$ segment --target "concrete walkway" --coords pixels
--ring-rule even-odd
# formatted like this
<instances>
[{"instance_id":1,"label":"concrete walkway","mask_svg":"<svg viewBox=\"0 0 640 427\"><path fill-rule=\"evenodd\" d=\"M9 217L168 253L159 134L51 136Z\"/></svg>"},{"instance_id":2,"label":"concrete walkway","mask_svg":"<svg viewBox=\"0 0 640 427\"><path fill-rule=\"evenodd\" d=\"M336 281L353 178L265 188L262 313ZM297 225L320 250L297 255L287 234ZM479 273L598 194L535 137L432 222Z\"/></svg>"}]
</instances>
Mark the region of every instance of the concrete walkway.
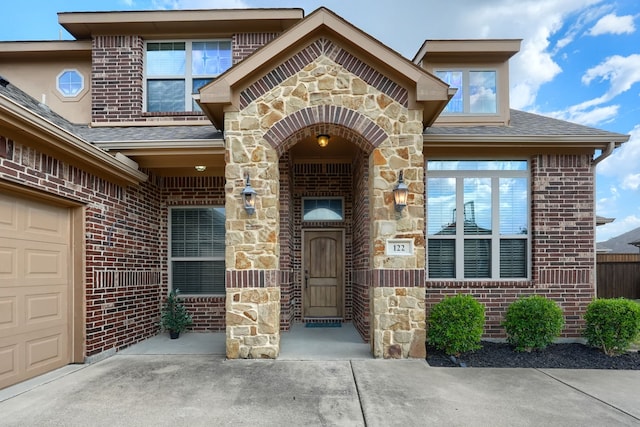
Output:
<instances>
[{"instance_id":1,"label":"concrete walkway","mask_svg":"<svg viewBox=\"0 0 640 427\"><path fill-rule=\"evenodd\" d=\"M636 426L640 425L640 371L524 369L469 368L435 368L420 360L377 360L364 358L349 360L227 360L215 350L197 350L201 344L189 344L189 340L203 337L209 334L187 334L178 340L191 351L155 354L148 343L142 343L94 364L67 367L28 387L24 384L0 391L0 426L220 426L224 425L287 426L421 426L429 425L462 426Z\"/></svg>"}]
</instances>

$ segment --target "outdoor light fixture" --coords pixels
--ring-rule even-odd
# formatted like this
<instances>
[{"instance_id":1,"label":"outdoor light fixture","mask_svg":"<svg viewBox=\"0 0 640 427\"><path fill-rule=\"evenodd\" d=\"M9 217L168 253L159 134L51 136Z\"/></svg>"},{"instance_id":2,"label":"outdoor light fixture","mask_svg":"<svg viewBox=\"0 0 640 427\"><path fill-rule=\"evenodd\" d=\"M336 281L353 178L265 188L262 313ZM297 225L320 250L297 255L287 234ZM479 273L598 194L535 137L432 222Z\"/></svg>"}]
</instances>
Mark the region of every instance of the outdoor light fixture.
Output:
<instances>
[{"instance_id":1,"label":"outdoor light fixture","mask_svg":"<svg viewBox=\"0 0 640 427\"><path fill-rule=\"evenodd\" d=\"M408 190L408 186L404 183L403 178L403 171L400 171L399 176L398 184L393 190L395 210L400 212L407 206Z\"/></svg>"},{"instance_id":2,"label":"outdoor light fixture","mask_svg":"<svg viewBox=\"0 0 640 427\"><path fill-rule=\"evenodd\" d=\"M325 147L328 145L330 136L325 134L321 134L317 136L317 142L319 146L324 148Z\"/></svg>"},{"instance_id":3,"label":"outdoor light fixture","mask_svg":"<svg viewBox=\"0 0 640 427\"><path fill-rule=\"evenodd\" d=\"M243 199L244 207L248 215L253 215L255 212L256 191L251 187L249 175L247 175L246 180L246 185L241 194Z\"/></svg>"},{"instance_id":4,"label":"outdoor light fixture","mask_svg":"<svg viewBox=\"0 0 640 427\"><path fill-rule=\"evenodd\" d=\"M207 167L204 165L196 165L195 168L195 170L199 172L203 172L205 171Z\"/></svg>"}]
</instances>

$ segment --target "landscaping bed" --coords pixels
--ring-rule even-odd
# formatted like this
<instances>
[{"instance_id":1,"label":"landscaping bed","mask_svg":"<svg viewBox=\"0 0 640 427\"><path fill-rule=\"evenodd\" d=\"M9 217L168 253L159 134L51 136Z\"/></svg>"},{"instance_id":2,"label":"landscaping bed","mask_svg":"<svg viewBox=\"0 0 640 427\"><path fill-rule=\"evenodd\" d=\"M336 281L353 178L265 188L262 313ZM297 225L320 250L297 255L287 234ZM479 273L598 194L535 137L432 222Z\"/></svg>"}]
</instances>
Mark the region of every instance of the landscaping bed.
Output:
<instances>
[{"instance_id":1,"label":"landscaping bed","mask_svg":"<svg viewBox=\"0 0 640 427\"><path fill-rule=\"evenodd\" d=\"M575 369L613 369L640 370L640 352L633 351L617 356L607 356L601 350L579 343L571 343L553 344L542 350L533 351L529 353L514 351L512 346L506 343L501 343L481 341L482 349L463 354L459 359L468 367L524 368L552 368ZM449 356L431 346L427 346L427 361L430 366L441 367L450 367L461 366L452 361Z\"/></svg>"}]
</instances>

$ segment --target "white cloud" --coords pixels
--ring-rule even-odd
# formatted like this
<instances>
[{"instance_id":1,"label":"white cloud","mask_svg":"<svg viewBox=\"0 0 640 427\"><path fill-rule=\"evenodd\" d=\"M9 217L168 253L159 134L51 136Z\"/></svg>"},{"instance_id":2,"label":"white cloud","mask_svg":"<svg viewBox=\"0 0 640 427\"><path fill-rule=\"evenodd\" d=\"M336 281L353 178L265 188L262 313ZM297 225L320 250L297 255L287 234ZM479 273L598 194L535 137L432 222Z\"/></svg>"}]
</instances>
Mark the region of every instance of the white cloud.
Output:
<instances>
[{"instance_id":1,"label":"white cloud","mask_svg":"<svg viewBox=\"0 0 640 427\"><path fill-rule=\"evenodd\" d=\"M630 133L630 140L614 151L612 155L602 161L597 168L597 173L602 176L615 179L620 188L627 190L640 191L640 125L636 125ZM636 194L635 199L636 201L640 200L640 195Z\"/></svg>"},{"instance_id":2,"label":"white cloud","mask_svg":"<svg viewBox=\"0 0 640 427\"><path fill-rule=\"evenodd\" d=\"M587 126L597 126L614 120L618 114L620 109L620 105L611 105L605 107L586 109L588 108L578 108L574 106L564 110L547 113L542 113L542 114L562 120L569 121Z\"/></svg>"},{"instance_id":3,"label":"white cloud","mask_svg":"<svg viewBox=\"0 0 640 427\"><path fill-rule=\"evenodd\" d=\"M595 25L587 34L592 36L596 36L604 34L630 34L635 32L634 17L630 15L621 16L617 16L614 14L608 14L599 19Z\"/></svg>"},{"instance_id":4,"label":"white cloud","mask_svg":"<svg viewBox=\"0 0 640 427\"><path fill-rule=\"evenodd\" d=\"M609 82L609 89L605 95L597 100L603 99L599 102L605 102L622 93L630 89L632 85L640 81L640 54L632 54L626 57L618 55L609 57L599 64L587 70L582 78L582 82L587 85L596 79Z\"/></svg>"},{"instance_id":5,"label":"white cloud","mask_svg":"<svg viewBox=\"0 0 640 427\"><path fill-rule=\"evenodd\" d=\"M600 226L596 227L596 242L602 242L608 240L613 237L615 237L634 229L640 226L640 216L630 215L620 219L618 218L613 222Z\"/></svg>"}]
</instances>

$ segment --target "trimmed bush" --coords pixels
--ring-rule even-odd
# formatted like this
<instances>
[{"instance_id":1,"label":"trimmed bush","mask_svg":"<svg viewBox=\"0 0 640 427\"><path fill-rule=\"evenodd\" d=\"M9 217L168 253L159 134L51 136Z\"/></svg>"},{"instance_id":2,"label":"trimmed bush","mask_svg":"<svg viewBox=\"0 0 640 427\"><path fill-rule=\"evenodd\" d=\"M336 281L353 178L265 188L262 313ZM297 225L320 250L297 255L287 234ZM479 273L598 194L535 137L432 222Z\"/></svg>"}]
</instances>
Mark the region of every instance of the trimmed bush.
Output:
<instances>
[{"instance_id":1,"label":"trimmed bush","mask_svg":"<svg viewBox=\"0 0 640 427\"><path fill-rule=\"evenodd\" d=\"M453 297L447 297L432 307L429 319L428 340L430 344L450 355L458 356L463 353L481 348L480 342L485 321L484 306L475 300L472 296L459 294Z\"/></svg>"},{"instance_id":2,"label":"trimmed bush","mask_svg":"<svg viewBox=\"0 0 640 427\"><path fill-rule=\"evenodd\" d=\"M525 351L530 352L534 349L543 349L553 342L560 334L564 325L563 313L560 307L553 301L541 296L522 297L508 306L503 324L507 333L507 341L514 346L516 351Z\"/></svg>"},{"instance_id":3,"label":"trimmed bush","mask_svg":"<svg viewBox=\"0 0 640 427\"><path fill-rule=\"evenodd\" d=\"M596 299L588 305L584 317L586 324L584 335L589 345L602 349L604 353L610 356L622 353L628 349L630 345L640 332L640 305L630 300L622 298L615 299Z\"/></svg>"}]
</instances>

